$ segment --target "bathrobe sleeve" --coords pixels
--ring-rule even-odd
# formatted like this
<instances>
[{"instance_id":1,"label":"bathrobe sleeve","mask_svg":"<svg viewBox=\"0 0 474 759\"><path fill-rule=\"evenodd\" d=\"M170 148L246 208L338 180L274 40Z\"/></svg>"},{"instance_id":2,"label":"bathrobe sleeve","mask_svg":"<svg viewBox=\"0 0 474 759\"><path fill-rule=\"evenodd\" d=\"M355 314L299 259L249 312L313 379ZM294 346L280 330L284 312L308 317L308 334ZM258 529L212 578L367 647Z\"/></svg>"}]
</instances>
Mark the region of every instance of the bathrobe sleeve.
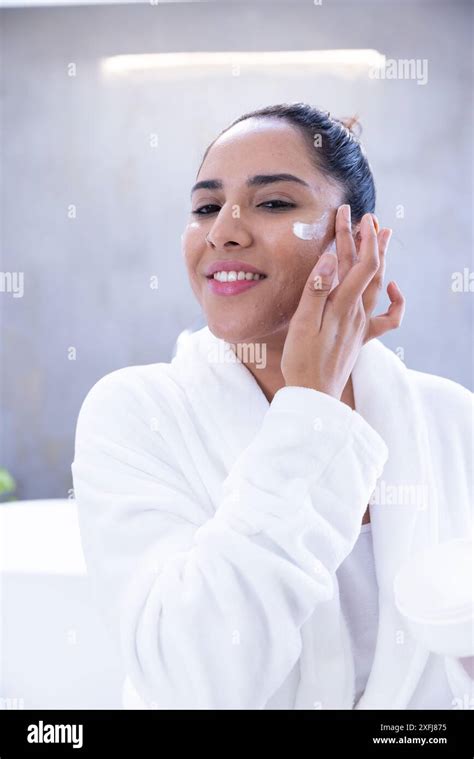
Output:
<instances>
[{"instance_id":1,"label":"bathrobe sleeve","mask_svg":"<svg viewBox=\"0 0 474 759\"><path fill-rule=\"evenodd\" d=\"M309 388L287 386L277 392L254 439L239 455L223 483L221 502L212 508L183 470L175 440L167 439L166 416L172 414L172 406L165 400L158 415L142 399L131 367L108 374L91 389L79 412L72 470L84 554L87 566L123 660L126 673L150 709L262 709L287 676L301 653L301 627L318 606L333 597L335 570L352 549L360 530L361 520L389 452L384 440L359 414L331 396ZM183 452L191 439L179 440Z\"/></svg>"}]
</instances>

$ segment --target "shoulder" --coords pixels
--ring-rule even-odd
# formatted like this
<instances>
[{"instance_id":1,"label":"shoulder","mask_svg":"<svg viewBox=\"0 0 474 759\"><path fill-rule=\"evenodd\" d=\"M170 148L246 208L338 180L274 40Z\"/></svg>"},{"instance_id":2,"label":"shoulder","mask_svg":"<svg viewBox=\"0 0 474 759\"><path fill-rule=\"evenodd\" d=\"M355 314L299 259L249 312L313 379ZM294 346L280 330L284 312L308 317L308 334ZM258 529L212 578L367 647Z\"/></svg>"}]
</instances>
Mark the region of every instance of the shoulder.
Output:
<instances>
[{"instance_id":1,"label":"shoulder","mask_svg":"<svg viewBox=\"0 0 474 759\"><path fill-rule=\"evenodd\" d=\"M202 360L202 356L212 343L212 337L207 327L193 333L181 332L176 342L177 350L170 362L159 362L125 367L112 371L96 381L87 394L80 409L80 414L85 414L89 409L100 410L104 404L107 409L116 411L147 409L151 406L161 406L165 411L184 400L186 386L195 381L200 366L207 367L207 362Z\"/></svg>"},{"instance_id":2,"label":"shoulder","mask_svg":"<svg viewBox=\"0 0 474 759\"><path fill-rule=\"evenodd\" d=\"M448 378L412 369L408 369L409 376L421 402L426 416L436 426L456 425L459 430L465 429L467 431L472 423L472 417L474 410L474 394L466 387Z\"/></svg>"},{"instance_id":3,"label":"shoulder","mask_svg":"<svg viewBox=\"0 0 474 759\"><path fill-rule=\"evenodd\" d=\"M206 369L207 363L202 357L210 340L207 328L194 333L181 335L177 342L177 351L170 362L159 362L125 367L112 371L96 381L87 393L80 407L76 428L76 445L94 433L96 440L135 441L138 446L149 439L149 429L153 431L155 440L161 435L162 440L180 441L189 424L191 402L189 397L190 387L198 381L199 366Z\"/></svg>"},{"instance_id":4,"label":"shoulder","mask_svg":"<svg viewBox=\"0 0 474 759\"><path fill-rule=\"evenodd\" d=\"M426 443L431 452L433 468L438 490L440 528L444 536L465 537L472 528L473 480L472 476L474 395L470 390L455 381L439 376L412 370L409 370L426 425L427 437Z\"/></svg>"},{"instance_id":5,"label":"shoulder","mask_svg":"<svg viewBox=\"0 0 474 759\"><path fill-rule=\"evenodd\" d=\"M437 447L441 450L446 461L454 457L458 459L458 463L469 468L472 455L473 438L472 434L474 411L474 394L464 386L454 381L444 377L414 370L408 370L412 385L416 391L427 427L427 431L432 445Z\"/></svg>"},{"instance_id":6,"label":"shoulder","mask_svg":"<svg viewBox=\"0 0 474 759\"><path fill-rule=\"evenodd\" d=\"M140 401L147 396L152 388L161 387L169 375L169 364L163 363L155 363L144 365L128 366L110 372L97 380L87 393L82 403L81 409L99 405L104 402L111 406L125 402L127 403Z\"/></svg>"},{"instance_id":7,"label":"shoulder","mask_svg":"<svg viewBox=\"0 0 474 759\"><path fill-rule=\"evenodd\" d=\"M174 379L171 364L162 362L150 364L124 367L113 371L103 376L92 385L81 404L77 418L76 437L84 434L89 430L101 430L104 434L122 433L133 428L137 429L140 424L153 425L153 418L164 416L172 401L172 396L180 391Z\"/></svg>"}]
</instances>

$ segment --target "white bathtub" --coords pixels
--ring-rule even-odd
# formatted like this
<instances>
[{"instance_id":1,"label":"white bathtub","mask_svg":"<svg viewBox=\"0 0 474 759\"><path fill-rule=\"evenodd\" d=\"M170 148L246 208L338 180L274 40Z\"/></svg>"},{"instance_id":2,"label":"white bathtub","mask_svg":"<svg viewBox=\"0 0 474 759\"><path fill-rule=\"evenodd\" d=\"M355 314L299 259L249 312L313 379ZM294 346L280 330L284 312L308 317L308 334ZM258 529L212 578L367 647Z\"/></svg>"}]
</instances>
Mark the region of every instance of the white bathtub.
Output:
<instances>
[{"instance_id":1,"label":"white bathtub","mask_svg":"<svg viewBox=\"0 0 474 759\"><path fill-rule=\"evenodd\" d=\"M110 644L110 640L96 604L93 590L89 584L81 546L75 501L70 499L11 502L0 505L0 709L121 709L124 676L116 650Z\"/></svg>"}]
</instances>

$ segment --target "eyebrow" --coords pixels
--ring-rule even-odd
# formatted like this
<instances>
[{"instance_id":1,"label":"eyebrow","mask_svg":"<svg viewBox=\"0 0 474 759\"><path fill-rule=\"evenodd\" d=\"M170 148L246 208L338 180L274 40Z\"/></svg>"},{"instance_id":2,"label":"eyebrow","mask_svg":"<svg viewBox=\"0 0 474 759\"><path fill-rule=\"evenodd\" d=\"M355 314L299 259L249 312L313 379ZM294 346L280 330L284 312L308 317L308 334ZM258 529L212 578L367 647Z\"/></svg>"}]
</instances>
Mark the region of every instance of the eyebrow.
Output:
<instances>
[{"instance_id":1,"label":"eyebrow","mask_svg":"<svg viewBox=\"0 0 474 759\"><path fill-rule=\"evenodd\" d=\"M275 174L260 174L252 176L247 179L246 184L248 187L263 186L279 182L294 182L300 184L309 188L310 186L306 181L290 173L279 173ZM223 180L213 179L201 180L194 185L191 190L191 196L197 189L207 189L212 190L223 189Z\"/></svg>"}]
</instances>

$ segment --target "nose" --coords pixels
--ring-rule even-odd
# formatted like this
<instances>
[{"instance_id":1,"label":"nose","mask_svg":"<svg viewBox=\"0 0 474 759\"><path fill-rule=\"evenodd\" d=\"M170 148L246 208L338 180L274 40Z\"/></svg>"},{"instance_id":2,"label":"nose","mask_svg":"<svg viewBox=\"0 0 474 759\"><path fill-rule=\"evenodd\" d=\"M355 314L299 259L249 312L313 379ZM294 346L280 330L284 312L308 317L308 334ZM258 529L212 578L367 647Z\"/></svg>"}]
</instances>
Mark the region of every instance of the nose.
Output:
<instances>
[{"instance_id":1,"label":"nose","mask_svg":"<svg viewBox=\"0 0 474 759\"><path fill-rule=\"evenodd\" d=\"M206 236L206 242L214 249L228 250L228 248L237 246L243 248L250 245L252 241L252 236L248 228L244 225L240 216L240 210L239 206L234 206L227 211L223 208L221 208L211 228Z\"/></svg>"}]
</instances>

